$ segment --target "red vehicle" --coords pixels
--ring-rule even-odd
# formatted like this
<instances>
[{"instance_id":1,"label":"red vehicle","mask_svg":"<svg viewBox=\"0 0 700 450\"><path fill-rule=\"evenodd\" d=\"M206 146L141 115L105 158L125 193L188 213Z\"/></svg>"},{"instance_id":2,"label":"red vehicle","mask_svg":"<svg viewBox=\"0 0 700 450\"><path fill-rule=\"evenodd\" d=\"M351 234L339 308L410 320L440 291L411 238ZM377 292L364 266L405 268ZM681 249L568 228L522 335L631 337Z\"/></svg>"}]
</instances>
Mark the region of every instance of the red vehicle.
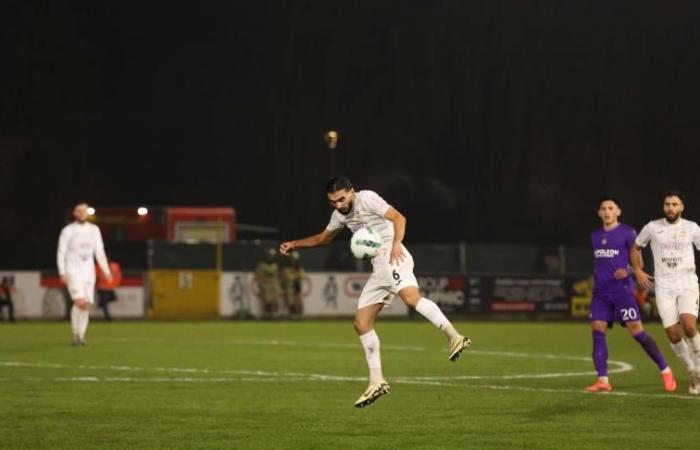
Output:
<instances>
[{"instance_id":1,"label":"red vehicle","mask_svg":"<svg viewBox=\"0 0 700 450\"><path fill-rule=\"evenodd\" d=\"M231 243L237 241L236 228L236 217L235 210L231 207L159 207L155 208L137 207L95 207L94 212L90 215L89 220L99 225L105 241L116 242L144 242L150 239L159 240L167 240L173 242L218 242Z\"/></svg>"}]
</instances>

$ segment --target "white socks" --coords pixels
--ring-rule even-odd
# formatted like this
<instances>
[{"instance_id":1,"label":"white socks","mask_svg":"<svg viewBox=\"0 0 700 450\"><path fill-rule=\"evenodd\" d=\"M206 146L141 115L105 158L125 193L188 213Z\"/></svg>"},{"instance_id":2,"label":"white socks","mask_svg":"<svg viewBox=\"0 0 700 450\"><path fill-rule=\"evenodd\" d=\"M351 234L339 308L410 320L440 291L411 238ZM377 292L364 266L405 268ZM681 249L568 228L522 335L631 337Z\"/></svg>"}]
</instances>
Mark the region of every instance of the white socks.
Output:
<instances>
[{"instance_id":1,"label":"white socks","mask_svg":"<svg viewBox=\"0 0 700 450\"><path fill-rule=\"evenodd\" d=\"M79 320L80 322L79 315L81 310L77 307L78 306L73 305L71 311L71 323L72 333L74 337L79 337L80 331Z\"/></svg>"},{"instance_id":2,"label":"white socks","mask_svg":"<svg viewBox=\"0 0 700 450\"><path fill-rule=\"evenodd\" d=\"M415 310L426 318L438 328L447 334L450 341L460 336L459 334L439 308L433 301L423 297L418 302L416 305Z\"/></svg>"},{"instance_id":3,"label":"white socks","mask_svg":"<svg viewBox=\"0 0 700 450\"><path fill-rule=\"evenodd\" d=\"M82 340L85 336L89 321L89 310L85 310L81 309L74 305L71 310L71 323L72 333L74 337L77 337Z\"/></svg>"},{"instance_id":4,"label":"white socks","mask_svg":"<svg viewBox=\"0 0 700 450\"><path fill-rule=\"evenodd\" d=\"M89 310L80 310L80 317L81 315L79 334L80 338L83 339L85 338L85 334L88 326L89 320Z\"/></svg>"},{"instance_id":5,"label":"white socks","mask_svg":"<svg viewBox=\"0 0 700 450\"><path fill-rule=\"evenodd\" d=\"M374 330L371 331L359 336L361 342L364 349L369 370L369 380L370 384L375 384L383 381L383 376L381 367L380 348L380 342L378 336Z\"/></svg>"},{"instance_id":6,"label":"white socks","mask_svg":"<svg viewBox=\"0 0 700 450\"><path fill-rule=\"evenodd\" d=\"M692 337L687 337L685 338L689 344L691 357L693 361L694 365L696 369L700 369L700 333L696 333L696 335Z\"/></svg>"},{"instance_id":7,"label":"white socks","mask_svg":"<svg viewBox=\"0 0 700 450\"><path fill-rule=\"evenodd\" d=\"M686 343L685 339L681 339L678 343L671 343L672 350L680 360L684 363L686 367L689 372L694 370L695 366L693 359L690 354L688 346Z\"/></svg>"}]
</instances>

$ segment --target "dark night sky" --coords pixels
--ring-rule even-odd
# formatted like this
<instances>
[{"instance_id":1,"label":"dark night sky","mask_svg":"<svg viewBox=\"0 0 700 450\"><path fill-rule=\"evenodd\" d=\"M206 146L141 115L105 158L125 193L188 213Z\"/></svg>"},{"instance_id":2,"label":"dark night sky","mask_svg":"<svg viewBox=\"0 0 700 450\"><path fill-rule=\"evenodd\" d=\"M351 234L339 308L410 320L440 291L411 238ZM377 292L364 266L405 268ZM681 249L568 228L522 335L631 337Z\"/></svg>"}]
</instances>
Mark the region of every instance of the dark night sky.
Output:
<instances>
[{"instance_id":1,"label":"dark night sky","mask_svg":"<svg viewBox=\"0 0 700 450\"><path fill-rule=\"evenodd\" d=\"M530 243L584 243L595 221L596 198L607 192L622 198L626 221L639 228L646 220L660 215L661 192L675 186L689 194L688 217L700 220L699 144L700 12L696 2L639 1L561 2L557 1L247 2L4 1L0 11L2 66L0 73L0 233L2 242L55 240L70 202L82 197L98 205L233 205L241 222L280 227L283 239L314 233L327 224L328 210L322 189L329 174L330 157L321 137L331 127L341 132L335 165L360 186L375 189L409 218L408 241L474 241Z\"/></svg>"}]
</instances>

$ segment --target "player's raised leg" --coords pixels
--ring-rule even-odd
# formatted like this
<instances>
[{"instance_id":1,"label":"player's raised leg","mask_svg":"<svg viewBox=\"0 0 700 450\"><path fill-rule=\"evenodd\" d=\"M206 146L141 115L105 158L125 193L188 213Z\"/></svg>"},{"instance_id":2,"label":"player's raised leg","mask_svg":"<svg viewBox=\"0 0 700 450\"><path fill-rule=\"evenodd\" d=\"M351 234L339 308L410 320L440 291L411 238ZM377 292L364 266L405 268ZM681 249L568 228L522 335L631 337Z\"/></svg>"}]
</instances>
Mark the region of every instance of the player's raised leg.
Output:
<instances>
[{"instance_id":1,"label":"player's raised leg","mask_svg":"<svg viewBox=\"0 0 700 450\"><path fill-rule=\"evenodd\" d=\"M458 359L463 351L471 346L471 340L458 332L454 327L449 320L434 302L426 298L421 296L418 287L410 286L401 290L398 294L402 299L406 305L414 309L446 334L450 344L449 360L454 361Z\"/></svg>"},{"instance_id":2,"label":"player's raised leg","mask_svg":"<svg viewBox=\"0 0 700 450\"><path fill-rule=\"evenodd\" d=\"M354 326L364 350L369 372L369 381L368 386L355 403L355 407L364 407L374 402L381 396L389 393L390 388L388 384L384 379L381 366L380 343L378 336L374 329L374 322L383 305L382 303L370 305L357 309L354 321Z\"/></svg>"},{"instance_id":3,"label":"player's raised leg","mask_svg":"<svg viewBox=\"0 0 700 450\"><path fill-rule=\"evenodd\" d=\"M667 392L675 392L677 385L675 378L671 369L666 362L664 357L653 337L647 334L644 329L641 321L630 321L626 323L626 327L632 336L640 345L656 365L659 368L664 387Z\"/></svg>"}]
</instances>

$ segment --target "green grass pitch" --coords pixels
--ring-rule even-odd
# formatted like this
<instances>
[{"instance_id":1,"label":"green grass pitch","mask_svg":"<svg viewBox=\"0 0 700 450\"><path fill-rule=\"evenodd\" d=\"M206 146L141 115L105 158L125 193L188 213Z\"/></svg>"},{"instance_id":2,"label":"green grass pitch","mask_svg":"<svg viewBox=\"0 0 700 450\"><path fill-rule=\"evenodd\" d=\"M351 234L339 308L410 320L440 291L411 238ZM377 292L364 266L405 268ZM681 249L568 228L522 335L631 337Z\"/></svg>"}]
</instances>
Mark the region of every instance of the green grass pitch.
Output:
<instances>
[{"instance_id":1,"label":"green grass pitch","mask_svg":"<svg viewBox=\"0 0 700 450\"><path fill-rule=\"evenodd\" d=\"M657 369L624 329L617 327L609 334L610 364L614 394L585 394L582 389L596 379L592 371L590 333L586 323L457 322L456 326L475 341L457 363L447 361L447 344L442 334L426 321L395 321L379 319L376 329L381 339L384 374L393 391L362 410L352 405L366 386L366 368L363 352L349 320L289 322L92 322L88 331L88 346L80 348L70 346L68 323L34 323L0 324L0 449L75 448L282 448L326 449L337 448L540 448L694 448L697 437L693 424L700 408L700 397L687 395L687 377L668 345L659 325L646 326L659 344L679 379L678 393L665 395Z\"/></svg>"}]
</instances>

